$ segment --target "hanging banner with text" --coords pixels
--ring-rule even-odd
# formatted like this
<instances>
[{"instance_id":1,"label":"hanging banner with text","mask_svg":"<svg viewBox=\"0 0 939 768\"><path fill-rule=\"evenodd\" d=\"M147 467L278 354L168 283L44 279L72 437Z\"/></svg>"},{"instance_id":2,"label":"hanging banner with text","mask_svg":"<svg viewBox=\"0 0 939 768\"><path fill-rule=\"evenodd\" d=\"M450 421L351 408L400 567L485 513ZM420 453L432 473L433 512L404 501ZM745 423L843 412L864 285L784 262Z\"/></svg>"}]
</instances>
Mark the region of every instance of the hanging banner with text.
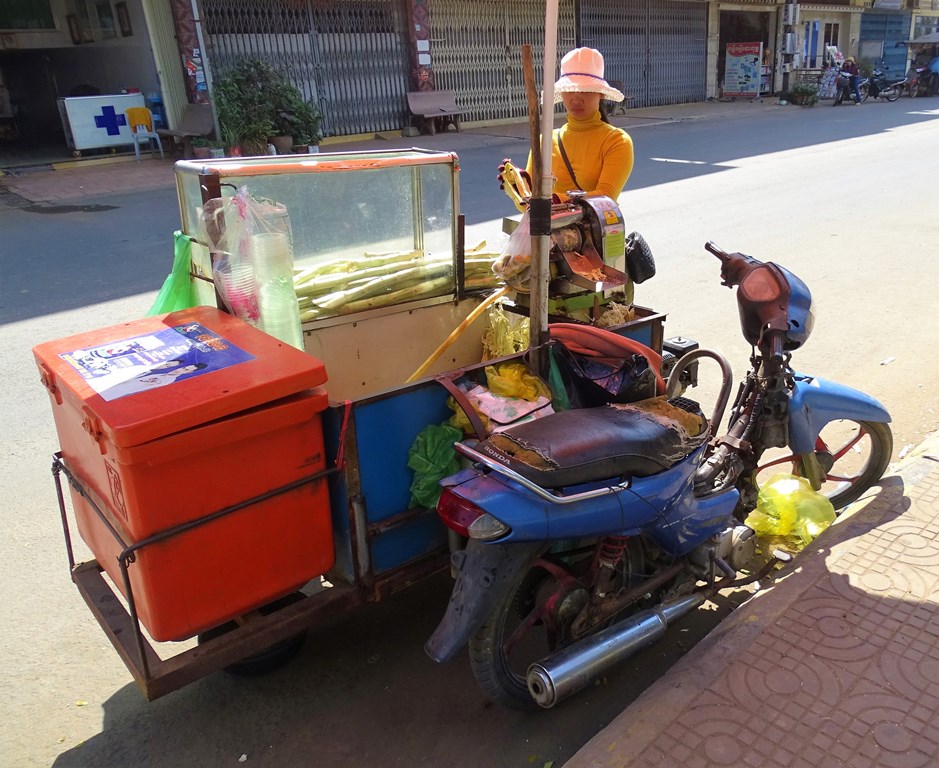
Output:
<instances>
[{"instance_id":1,"label":"hanging banner with text","mask_svg":"<svg viewBox=\"0 0 939 768\"><path fill-rule=\"evenodd\" d=\"M760 86L762 55L762 43L728 43L726 49L723 91L723 98L744 98L757 99L760 94Z\"/></svg>"}]
</instances>

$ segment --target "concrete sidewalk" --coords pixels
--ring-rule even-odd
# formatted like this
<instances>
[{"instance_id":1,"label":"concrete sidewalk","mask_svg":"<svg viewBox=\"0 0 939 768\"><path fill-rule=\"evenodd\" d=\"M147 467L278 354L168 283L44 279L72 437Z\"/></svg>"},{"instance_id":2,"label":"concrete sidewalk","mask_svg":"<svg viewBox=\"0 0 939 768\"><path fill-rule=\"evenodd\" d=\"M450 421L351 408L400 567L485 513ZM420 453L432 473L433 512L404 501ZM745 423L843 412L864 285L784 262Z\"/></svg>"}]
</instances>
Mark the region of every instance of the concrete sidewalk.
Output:
<instances>
[{"instance_id":1,"label":"concrete sidewalk","mask_svg":"<svg viewBox=\"0 0 939 768\"><path fill-rule=\"evenodd\" d=\"M565 764L565 768L677 767L816 768L911 768L939 766L939 435L935 434L886 474L884 480L803 551L770 588L748 600Z\"/></svg>"},{"instance_id":2,"label":"concrete sidewalk","mask_svg":"<svg viewBox=\"0 0 939 768\"><path fill-rule=\"evenodd\" d=\"M20 168L6 168L0 176L0 204L23 206L33 203L55 203L85 197L146 191L174 186L173 159L154 159L144 152L142 161L134 161L134 154L70 160ZM482 147L505 138L529 139L528 120L517 120L512 122L467 124L462 131L407 137L395 132L353 137L326 138L320 148L324 152L368 151L414 147L459 153L469 147ZM795 108L779 106L773 98L764 101L720 102L716 101L635 109L611 117L611 123L628 130L702 119L728 119ZM564 118L557 116L556 125L562 124Z\"/></svg>"}]
</instances>

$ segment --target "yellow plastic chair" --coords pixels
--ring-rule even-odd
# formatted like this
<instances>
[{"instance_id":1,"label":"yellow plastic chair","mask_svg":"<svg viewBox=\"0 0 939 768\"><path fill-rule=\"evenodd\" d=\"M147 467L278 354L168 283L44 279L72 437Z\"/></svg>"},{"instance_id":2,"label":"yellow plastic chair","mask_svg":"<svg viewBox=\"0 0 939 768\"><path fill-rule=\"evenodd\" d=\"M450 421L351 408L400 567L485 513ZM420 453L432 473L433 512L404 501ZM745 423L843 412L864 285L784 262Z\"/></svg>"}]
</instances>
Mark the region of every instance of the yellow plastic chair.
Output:
<instances>
[{"instance_id":1,"label":"yellow plastic chair","mask_svg":"<svg viewBox=\"0 0 939 768\"><path fill-rule=\"evenodd\" d=\"M152 142L156 142L162 160L164 154L160 138L153 126L153 119L151 111L145 107L132 107L125 110L126 119L133 136L136 160L140 161L140 142L146 140L151 153L153 152Z\"/></svg>"}]
</instances>

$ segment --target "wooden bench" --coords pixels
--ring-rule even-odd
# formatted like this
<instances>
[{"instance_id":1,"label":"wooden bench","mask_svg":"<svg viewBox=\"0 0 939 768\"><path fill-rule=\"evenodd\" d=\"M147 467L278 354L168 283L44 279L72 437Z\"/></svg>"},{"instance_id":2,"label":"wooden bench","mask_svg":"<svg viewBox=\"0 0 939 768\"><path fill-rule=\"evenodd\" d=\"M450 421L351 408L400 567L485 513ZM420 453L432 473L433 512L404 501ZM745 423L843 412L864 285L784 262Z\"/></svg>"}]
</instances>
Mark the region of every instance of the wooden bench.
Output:
<instances>
[{"instance_id":1,"label":"wooden bench","mask_svg":"<svg viewBox=\"0 0 939 768\"><path fill-rule=\"evenodd\" d=\"M436 134L437 127L437 120L441 120L440 127L444 131L451 122L459 132L460 128L460 118L462 111L457 107L455 99L455 91L436 91L429 91L407 92L407 98L408 106L412 114L420 119L422 133L425 129L432 135Z\"/></svg>"},{"instance_id":2,"label":"wooden bench","mask_svg":"<svg viewBox=\"0 0 939 768\"><path fill-rule=\"evenodd\" d=\"M158 129L157 132L160 137L172 138L174 143L178 140L181 145L181 153L183 158L192 158L192 139L198 137L208 137L214 132L214 122L210 106L206 104L191 104L186 105L179 127L174 129Z\"/></svg>"}]
</instances>

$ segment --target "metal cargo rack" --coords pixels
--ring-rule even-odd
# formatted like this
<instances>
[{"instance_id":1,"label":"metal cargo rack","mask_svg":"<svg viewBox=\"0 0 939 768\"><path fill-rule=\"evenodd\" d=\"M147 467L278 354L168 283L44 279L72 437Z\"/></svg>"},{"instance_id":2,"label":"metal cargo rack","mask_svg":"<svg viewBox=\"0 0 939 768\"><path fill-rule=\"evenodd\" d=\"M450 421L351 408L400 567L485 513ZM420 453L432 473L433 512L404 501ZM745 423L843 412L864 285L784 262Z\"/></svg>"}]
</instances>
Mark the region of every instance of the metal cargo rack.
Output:
<instances>
[{"instance_id":1,"label":"metal cargo rack","mask_svg":"<svg viewBox=\"0 0 939 768\"><path fill-rule=\"evenodd\" d=\"M446 553L409 568L406 579L388 572L368 592L351 585L330 585L311 595L303 594L302 598L269 612L261 608L231 619L237 626L231 630L165 659L160 657L143 632L137 613L129 572L137 553L145 547L164 541L278 495L336 473L338 468L328 468L281 487L160 532L134 543L125 542L104 513L102 503L68 466L60 451L53 456L52 470L63 528L71 577L89 608L148 700L152 701L219 670L263 653L309 629L318 619L343 613L383 594L389 594L412 580L444 569L448 563ZM110 582L104 578L104 570L96 559L76 563L61 478L63 474L73 489L84 498L122 547L119 562L127 605Z\"/></svg>"}]
</instances>

